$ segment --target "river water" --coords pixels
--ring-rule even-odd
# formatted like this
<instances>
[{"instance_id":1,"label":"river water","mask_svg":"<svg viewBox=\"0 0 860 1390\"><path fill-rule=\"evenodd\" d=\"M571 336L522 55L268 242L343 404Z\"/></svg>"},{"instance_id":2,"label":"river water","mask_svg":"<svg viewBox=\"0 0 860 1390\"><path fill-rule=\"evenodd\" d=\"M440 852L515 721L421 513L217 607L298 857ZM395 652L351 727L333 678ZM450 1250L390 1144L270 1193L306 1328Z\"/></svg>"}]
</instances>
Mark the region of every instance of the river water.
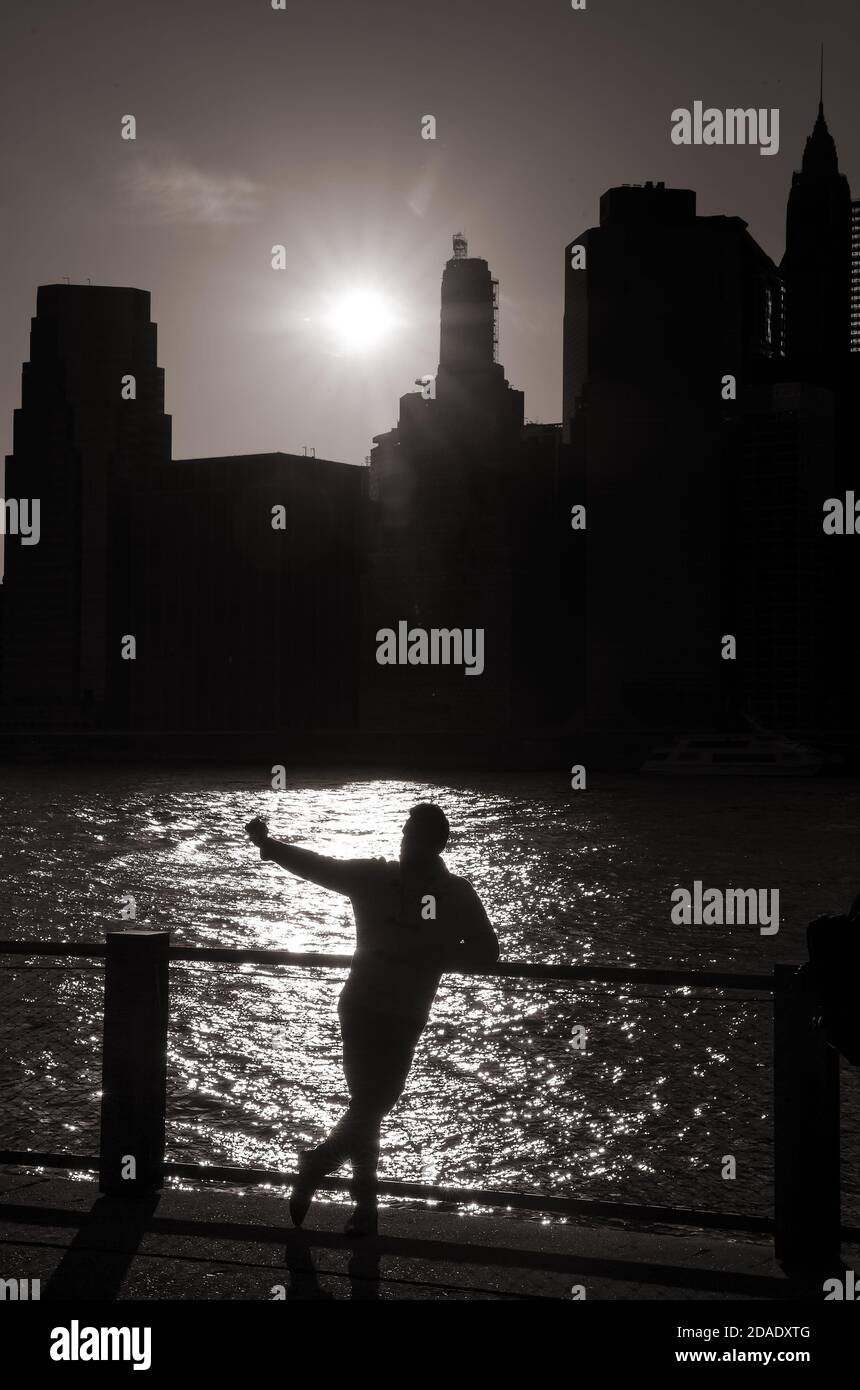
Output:
<instances>
[{"instance_id":1,"label":"river water","mask_svg":"<svg viewBox=\"0 0 860 1390\"><path fill-rule=\"evenodd\" d=\"M133 897L137 923L171 928L174 944L246 946L348 952L354 943L350 902L261 862L242 831L252 814L268 816L271 834L340 857L396 856L405 813L418 799L440 801L453 824L448 867L472 880L495 924L506 959L768 972L775 962L803 960L805 923L819 912L844 910L860 885L857 831L860 783L824 779L703 781L610 776L571 792L564 777L517 776L431 782L292 771L287 790L272 792L265 770L189 771L15 768L0 772L0 936L73 942L99 939ZM447 978L440 990L405 1096L385 1124L381 1170L386 1177L766 1213L771 1199L771 1006L768 994ZM318 1141L346 1103L334 1009L344 972L189 964L171 967L168 1158L290 1169L298 1149ZM0 1034L4 1099L1 1145L92 1154L97 1141L103 972L96 964L22 965L0 957ZM751 925L682 927L671 923L671 890L699 879L707 886L779 889L780 930L767 936ZM843 1066L843 1202L846 1220L860 1217L860 1098L855 1071ZM728 1154L737 1160L734 1180L722 1177ZM576 1026L586 1029L585 1049L577 1048Z\"/></svg>"}]
</instances>

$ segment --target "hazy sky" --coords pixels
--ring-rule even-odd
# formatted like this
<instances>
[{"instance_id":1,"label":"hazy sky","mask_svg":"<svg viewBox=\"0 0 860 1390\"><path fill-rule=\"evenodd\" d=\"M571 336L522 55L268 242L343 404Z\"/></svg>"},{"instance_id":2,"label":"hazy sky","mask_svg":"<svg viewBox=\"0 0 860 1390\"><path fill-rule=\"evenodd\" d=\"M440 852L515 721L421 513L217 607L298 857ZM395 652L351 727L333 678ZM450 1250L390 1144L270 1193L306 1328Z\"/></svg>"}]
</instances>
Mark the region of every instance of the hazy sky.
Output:
<instances>
[{"instance_id":1,"label":"hazy sky","mask_svg":"<svg viewBox=\"0 0 860 1390\"><path fill-rule=\"evenodd\" d=\"M3 335L0 356L2 452L8 452L37 285L62 279L150 289L177 457L315 447L318 455L360 463L376 434L395 424L398 397L438 364L438 285L453 233L461 229L501 282L501 360L511 383L525 391L529 419L560 420L563 246L597 219L599 194L612 184L658 179L697 190L700 213L740 214L769 255L782 256L787 189L816 113L819 40L826 45L825 107L843 168L860 197L858 94L860 7L856 0L658 0L590 0L580 13L566 0L432 0L289 0L283 12L266 0L6 0L0 20L0 226ZM766 158L753 148L677 147L669 141L671 110L698 100L717 107L780 107L780 153ZM388 297L395 321L373 352L346 352L324 321L342 295L366 286ZM421 117L436 116L437 140L421 139ZM271 269L271 246L286 246L287 269ZM119 138L125 114L136 117L137 140Z\"/></svg>"}]
</instances>

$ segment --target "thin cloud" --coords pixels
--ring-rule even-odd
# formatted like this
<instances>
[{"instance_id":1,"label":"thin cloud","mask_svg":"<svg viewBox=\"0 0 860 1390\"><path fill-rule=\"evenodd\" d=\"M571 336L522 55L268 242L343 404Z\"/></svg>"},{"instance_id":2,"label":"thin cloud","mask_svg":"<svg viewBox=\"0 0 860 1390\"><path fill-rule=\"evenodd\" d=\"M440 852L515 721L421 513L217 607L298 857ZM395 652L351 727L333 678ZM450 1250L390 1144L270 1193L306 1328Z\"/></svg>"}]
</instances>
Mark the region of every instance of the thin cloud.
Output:
<instances>
[{"instance_id":1,"label":"thin cloud","mask_svg":"<svg viewBox=\"0 0 860 1390\"><path fill-rule=\"evenodd\" d=\"M258 186L252 181L240 175L209 174L191 166L174 164L163 168L142 165L132 172L124 174L121 179L124 195L138 217L159 224L235 224L249 221L257 214L259 203Z\"/></svg>"}]
</instances>

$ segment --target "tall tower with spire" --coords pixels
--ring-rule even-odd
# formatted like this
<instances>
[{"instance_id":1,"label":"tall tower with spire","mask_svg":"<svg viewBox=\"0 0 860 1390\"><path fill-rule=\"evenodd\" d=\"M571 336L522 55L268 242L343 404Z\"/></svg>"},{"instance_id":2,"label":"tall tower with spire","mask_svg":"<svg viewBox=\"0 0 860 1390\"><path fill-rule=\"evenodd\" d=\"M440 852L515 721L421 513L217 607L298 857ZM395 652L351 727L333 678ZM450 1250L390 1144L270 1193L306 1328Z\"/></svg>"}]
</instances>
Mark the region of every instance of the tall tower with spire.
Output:
<instances>
[{"instance_id":1,"label":"tall tower with spire","mask_svg":"<svg viewBox=\"0 0 860 1390\"><path fill-rule=\"evenodd\" d=\"M458 435L471 431L486 441L487 433L519 434L523 423L523 396L507 384L503 367L498 361L498 282L493 277L486 260L469 256L466 238L459 232L453 236L453 254L444 267L441 289L440 341L439 366L435 381L435 397L440 415L446 418L448 428Z\"/></svg>"},{"instance_id":2,"label":"tall tower with spire","mask_svg":"<svg viewBox=\"0 0 860 1390\"><path fill-rule=\"evenodd\" d=\"M823 53L818 115L805 146L801 169L793 174L786 219L786 248L781 268L786 285L787 309L787 353L792 362L803 368L805 375L828 379L850 350L851 263L852 209L848 180L839 170L837 151L825 119L823 100Z\"/></svg>"},{"instance_id":3,"label":"tall tower with spire","mask_svg":"<svg viewBox=\"0 0 860 1390\"><path fill-rule=\"evenodd\" d=\"M405 734L434 731L448 737L463 735L469 748L476 734L509 729L526 720L534 683L539 686L544 720L550 698L545 660L535 662L530 651L553 649L560 619L550 634L536 633L561 591L554 560L552 510L555 463L550 446L526 448L523 438L524 394L510 386L497 356L497 286L486 259L471 256L464 235L457 233L442 276L439 362L434 391L410 392L401 398L397 428L375 437L370 466L364 604L366 621L363 715L366 726ZM377 664L375 634L404 621L419 630L480 631L486 648L486 666L479 679L465 679L463 668L452 662Z\"/></svg>"}]
</instances>

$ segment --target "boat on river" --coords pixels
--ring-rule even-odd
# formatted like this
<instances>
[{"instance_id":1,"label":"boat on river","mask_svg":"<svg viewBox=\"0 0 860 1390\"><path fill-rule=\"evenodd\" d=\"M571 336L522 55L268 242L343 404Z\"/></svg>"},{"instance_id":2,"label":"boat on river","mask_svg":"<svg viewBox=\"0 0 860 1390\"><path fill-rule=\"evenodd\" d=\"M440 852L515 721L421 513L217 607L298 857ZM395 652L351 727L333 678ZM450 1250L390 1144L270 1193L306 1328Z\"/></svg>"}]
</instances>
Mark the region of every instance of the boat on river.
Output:
<instances>
[{"instance_id":1,"label":"boat on river","mask_svg":"<svg viewBox=\"0 0 860 1390\"><path fill-rule=\"evenodd\" d=\"M654 748L639 768L642 773L665 775L683 775L732 776L745 775L768 776L792 776L813 775L820 771L824 759L816 751L781 734L756 728L747 734L710 732L685 736L672 743Z\"/></svg>"}]
</instances>

